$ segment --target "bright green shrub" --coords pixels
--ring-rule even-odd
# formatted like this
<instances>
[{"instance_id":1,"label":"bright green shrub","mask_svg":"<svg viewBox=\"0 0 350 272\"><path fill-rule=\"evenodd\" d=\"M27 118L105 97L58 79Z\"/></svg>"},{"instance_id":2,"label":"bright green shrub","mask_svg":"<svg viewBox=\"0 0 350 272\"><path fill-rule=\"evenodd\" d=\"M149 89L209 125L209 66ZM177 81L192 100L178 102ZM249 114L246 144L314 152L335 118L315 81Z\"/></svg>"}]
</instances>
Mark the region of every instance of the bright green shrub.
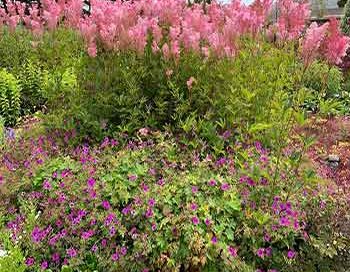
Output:
<instances>
[{"instance_id":1,"label":"bright green shrub","mask_svg":"<svg viewBox=\"0 0 350 272\"><path fill-rule=\"evenodd\" d=\"M276 123L281 124L281 118L289 119L282 112L290 108L291 92L295 97L300 93L295 86L301 70L293 53L287 49L276 49L265 44L257 51L248 44L242 49L235 59L219 60L215 58L204 59L199 55L184 52L179 61L165 60L160 56L147 51L142 57L132 52L113 53L109 52L100 52L96 58L84 57L77 70L78 85L70 98L66 97L66 110L61 112L66 120L74 119L79 123L78 128L85 135L101 137L106 129L112 131L116 129L131 132L141 127L168 128L174 131L184 131L188 134L201 136L219 142L215 131L237 126L241 131L253 133L258 130L261 135L272 132L267 129L273 127ZM53 100L51 111L57 111L62 104Z\"/></svg>"},{"instance_id":2,"label":"bright green shrub","mask_svg":"<svg viewBox=\"0 0 350 272\"><path fill-rule=\"evenodd\" d=\"M70 29L64 27L60 27L54 31L45 32L39 43L35 46L35 55L43 69L52 72L56 72L64 73L66 69L73 67L79 64L81 56L85 54L85 50L83 42L80 36L74 31Z\"/></svg>"},{"instance_id":3,"label":"bright green shrub","mask_svg":"<svg viewBox=\"0 0 350 272\"><path fill-rule=\"evenodd\" d=\"M228 60L220 63L216 66L215 74L217 75L214 88L218 89L214 108L217 113L226 123L238 128L245 135L253 135L264 140L266 144L271 144L274 137L281 138L282 134L287 137L290 129L293 112L297 107L299 97L301 93L298 82L301 72L301 66L296 60L293 51L288 49L277 49L263 43L258 51L255 46L248 43L245 50L242 50L233 61Z\"/></svg>"},{"instance_id":4,"label":"bright green shrub","mask_svg":"<svg viewBox=\"0 0 350 272\"><path fill-rule=\"evenodd\" d=\"M10 126L15 125L20 113L20 101L21 97L20 88L16 79L12 74L3 69L4 70L0 70L0 115L5 119L5 125Z\"/></svg>"},{"instance_id":5,"label":"bright green shrub","mask_svg":"<svg viewBox=\"0 0 350 272\"><path fill-rule=\"evenodd\" d=\"M41 108L44 102L43 94L44 74L42 70L39 65L37 65L30 61L27 61L23 66L20 72L19 71L18 79L21 90L21 111L22 115L33 113Z\"/></svg>"},{"instance_id":6,"label":"bright green shrub","mask_svg":"<svg viewBox=\"0 0 350 272\"><path fill-rule=\"evenodd\" d=\"M16 76L22 69L23 65L27 62L36 58L34 45L37 43L31 34L27 31L25 29L19 28L14 32L9 32L6 27L2 27L0 31L0 37L1 35L0 44L0 68L5 68Z\"/></svg>"},{"instance_id":7,"label":"bright green shrub","mask_svg":"<svg viewBox=\"0 0 350 272\"><path fill-rule=\"evenodd\" d=\"M344 80L342 72L338 68L329 66L325 63L321 62L313 62L308 68L305 72L303 76L303 85L308 89L306 98L304 103L304 107L308 110L313 112L324 111L325 104L329 106L328 112L330 113L336 110L341 110L341 103L345 103L346 98L346 94L343 88L343 80Z\"/></svg>"}]
</instances>

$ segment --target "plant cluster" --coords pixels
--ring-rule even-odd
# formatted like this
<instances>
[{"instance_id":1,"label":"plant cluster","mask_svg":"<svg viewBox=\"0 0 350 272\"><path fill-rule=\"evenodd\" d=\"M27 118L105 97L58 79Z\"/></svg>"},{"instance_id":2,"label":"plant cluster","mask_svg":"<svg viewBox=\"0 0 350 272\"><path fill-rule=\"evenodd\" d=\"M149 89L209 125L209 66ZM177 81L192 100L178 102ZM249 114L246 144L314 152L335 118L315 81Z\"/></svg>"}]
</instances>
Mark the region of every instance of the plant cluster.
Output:
<instances>
[{"instance_id":1,"label":"plant cluster","mask_svg":"<svg viewBox=\"0 0 350 272\"><path fill-rule=\"evenodd\" d=\"M194 149L168 135L142 128L135 139L122 135L116 139L106 138L97 146L82 145L74 148L66 144L76 137L74 130L35 138L13 140L3 153L2 161L5 167L1 174L3 199L1 207L2 237L9 237L25 257L24 263L29 271L72 271L76 270L97 271L299 271L341 269L337 255L348 249L347 236L332 219L339 214L338 207L342 200L333 188L323 184L311 173L298 166L298 150L285 150L282 157L277 158L257 142L253 145L245 145L227 131L223 136L227 152L218 158L205 147Z\"/></svg>"},{"instance_id":2,"label":"plant cluster","mask_svg":"<svg viewBox=\"0 0 350 272\"><path fill-rule=\"evenodd\" d=\"M309 5L305 2L299 2L291 0L281 0L277 2L278 15L277 22L267 27L272 1L267 0L263 1L258 0L248 6L236 1L226 4L220 4L214 1L207 4L189 4L182 0L170 1L115 1L111 2L98 0L91 1L90 6L91 11L88 15L83 13L83 2L79 0L57 1L46 0L40 5L34 3L28 4L21 2L8 2L0 11L1 22L14 31L19 25L23 25L35 35L40 36L47 30L51 31L62 25L77 30L85 40L89 55L95 57L98 50L104 49L115 50L134 50L142 55L148 43L154 52L161 52L165 58L178 58L181 51L194 51L205 56L212 55L223 57L234 57L239 50L239 38L249 36L255 38L266 32L268 37L276 37L279 42L296 40L302 37L306 21L310 15ZM348 47L348 38L339 33L337 23L334 19L329 25L328 38L324 40L324 49L321 56L332 63L339 63L341 58L345 55ZM322 39L322 35L316 38L314 32L320 32L313 23L307 30L308 34L303 46L305 51L312 49L317 53L319 41L310 47L310 39ZM326 27L320 26L324 33ZM101 45L101 49L97 49L97 44ZM303 58L310 59L302 54Z\"/></svg>"}]
</instances>

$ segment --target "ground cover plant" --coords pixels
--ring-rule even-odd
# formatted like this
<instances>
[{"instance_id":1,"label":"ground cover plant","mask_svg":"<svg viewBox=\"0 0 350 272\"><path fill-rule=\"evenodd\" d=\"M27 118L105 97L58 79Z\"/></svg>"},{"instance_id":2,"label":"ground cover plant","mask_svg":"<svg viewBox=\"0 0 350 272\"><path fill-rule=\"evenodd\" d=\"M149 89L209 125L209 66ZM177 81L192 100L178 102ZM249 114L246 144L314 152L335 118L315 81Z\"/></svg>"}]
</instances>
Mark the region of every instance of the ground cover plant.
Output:
<instances>
[{"instance_id":1,"label":"ground cover plant","mask_svg":"<svg viewBox=\"0 0 350 272\"><path fill-rule=\"evenodd\" d=\"M304 1L280 0L276 3L277 17L273 19L272 1L258 0L248 6L236 0L224 5L214 1L195 3L178 0L90 1L88 8L79 0L56 1L46 0L39 3L7 1L0 8L0 214L0 271L252 271L265 272L288 271L346 271L350 268L349 196L346 151L342 149L340 161L330 161L328 154L340 137L337 126L322 128L332 136L318 137L320 118L349 113L348 78L343 60L349 47L349 37L342 33L335 18L321 25L309 22L309 5Z\"/></svg>"},{"instance_id":2,"label":"ground cover plant","mask_svg":"<svg viewBox=\"0 0 350 272\"><path fill-rule=\"evenodd\" d=\"M265 271L299 271L300 267L308 271L342 269L336 257L346 246L346 234L332 220L340 212L341 202L333 184L322 187L320 179L297 166L294 153L286 153L281 170L277 172L275 158L257 142L254 146L244 144L225 134L226 153L221 157L216 157L204 148L188 152L189 147L160 132L141 129L136 139L123 136L117 139L105 139L100 145L93 147L85 145L74 148L66 144L74 137L74 132L58 133L26 139L19 139L6 148L3 156L4 168L2 172L2 224L25 256L24 262L28 271L71 269L109 271L252 271L258 269Z\"/></svg>"}]
</instances>

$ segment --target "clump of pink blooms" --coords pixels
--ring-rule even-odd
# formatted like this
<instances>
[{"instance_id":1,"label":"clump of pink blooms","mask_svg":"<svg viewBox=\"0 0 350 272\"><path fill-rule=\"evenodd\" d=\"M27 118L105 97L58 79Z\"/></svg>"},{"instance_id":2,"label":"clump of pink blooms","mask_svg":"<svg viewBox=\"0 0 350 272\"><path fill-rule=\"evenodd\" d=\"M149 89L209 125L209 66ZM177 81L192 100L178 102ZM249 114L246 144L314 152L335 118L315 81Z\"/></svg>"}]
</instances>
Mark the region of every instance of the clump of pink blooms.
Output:
<instances>
[{"instance_id":1,"label":"clump of pink blooms","mask_svg":"<svg viewBox=\"0 0 350 272\"><path fill-rule=\"evenodd\" d=\"M304 61L307 66L309 64L319 56L323 56L329 63L329 64L336 65L340 64L342 61L342 57L346 56L346 52L349 47L350 38L346 36L342 35L339 29L339 25L337 20L333 18L328 22L320 26L318 26L314 21L306 31L305 37L301 41L301 54Z\"/></svg>"},{"instance_id":2,"label":"clump of pink blooms","mask_svg":"<svg viewBox=\"0 0 350 272\"><path fill-rule=\"evenodd\" d=\"M210 55L220 57L235 57L240 47L239 39L247 36L257 39L265 33L273 34L279 42L292 41L297 41L304 33L310 14L309 3L290 0L278 0L276 4L278 15L275 23L271 25L269 21L272 9L272 0L256 0L250 5L245 5L239 0L232 1L226 4L221 4L215 1L207 5L197 4L190 5L184 0L161 0L115 1L91 0L91 11L88 15L83 13L83 4L81 0L45 0L40 7L34 3L29 6L19 2L8 2L7 8L0 8L0 25L7 25L12 32L21 24L38 36L46 30L53 30L60 25L72 28L80 32L86 43L87 53L94 58L100 50L117 50L132 49L142 54L148 44L154 52L162 53L165 58L178 58L182 52L193 51L202 54L206 57ZM302 57L308 61L311 49L313 56L321 55L332 64L339 64L350 41L339 32L338 24L334 20L319 28L313 23L306 31L306 37L302 40L303 50ZM316 35L315 30L321 32L327 28L326 37L322 40L323 50L319 51L320 37ZM316 39L314 46L310 45L312 39Z\"/></svg>"}]
</instances>

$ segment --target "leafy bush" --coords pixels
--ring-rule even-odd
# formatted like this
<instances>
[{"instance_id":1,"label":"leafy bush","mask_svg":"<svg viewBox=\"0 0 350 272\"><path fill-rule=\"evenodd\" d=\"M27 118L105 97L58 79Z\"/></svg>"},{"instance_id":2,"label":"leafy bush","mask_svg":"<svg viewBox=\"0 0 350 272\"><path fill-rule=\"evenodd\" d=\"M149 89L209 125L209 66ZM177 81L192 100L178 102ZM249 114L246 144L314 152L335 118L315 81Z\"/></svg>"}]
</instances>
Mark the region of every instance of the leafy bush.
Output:
<instances>
[{"instance_id":1,"label":"leafy bush","mask_svg":"<svg viewBox=\"0 0 350 272\"><path fill-rule=\"evenodd\" d=\"M23 67L19 73L18 77L18 81L21 89L21 114L24 115L33 113L41 108L44 103L43 93L44 77L44 73L39 66L28 60L23 66Z\"/></svg>"},{"instance_id":2,"label":"leafy bush","mask_svg":"<svg viewBox=\"0 0 350 272\"><path fill-rule=\"evenodd\" d=\"M0 31L1 32L0 47L0 67L6 69L10 72L16 75L21 71L23 66L26 62L34 60L34 49L33 45L35 42L31 33L24 29L19 27L15 32L10 32L7 27L2 27Z\"/></svg>"},{"instance_id":3,"label":"leafy bush","mask_svg":"<svg viewBox=\"0 0 350 272\"><path fill-rule=\"evenodd\" d=\"M77 74L78 84L73 90L65 95L66 100L63 104L52 97L50 104L54 116L62 116L61 120L75 120L73 123L83 135L89 135L100 139L107 130L114 131L115 129L132 132L140 127L169 128L174 131L184 131L189 134L201 135L206 139L211 138L217 129L224 130L228 128L239 127L243 133L258 130L264 135L271 133L269 129L280 123L283 113L290 105L289 101L300 95L296 85L302 69L289 49L276 49L264 43L258 53L248 42L234 60L212 58L204 59L201 55L185 52L179 61L167 60L158 54L153 54L150 49L143 55L130 52L110 53L112 52L100 53L97 57L92 59L86 56L75 70ZM282 118L288 119L287 115Z\"/></svg>"},{"instance_id":4,"label":"leafy bush","mask_svg":"<svg viewBox=\"0 0 350 272\"><path fill-rule=\"evenodd\" d=\"M17 80L12 74L3 69L4 70L0 70L0 115L5 119L5 125L10 126L15 125L20 113L20 103L21 95Z\"/></svg>"},{"instance_id":5,"label":"leafy bush","mask_svg":"<svg viewBox=\"0 0 350 272\"><path fill-rule=\"evenodd\" d=\"M194 153L173 137L141 128L136 138L105 139L100 145L95 147L84 145L73 149L63 143L74 139L74 130L26 140L22 139L9 146L3 155L6 159L6 169L3 173L4 185L1 212L7 227L2 232L10 231L19 248L25 251L26 264L31 271L46 268L56 271L63 269L98 271L253 271L260 268L264 271L315 271L319 269L340 271L342 263L338 263L337 255L343 250L348 250L349 233L342 231L349 221L337 211L341 201L335 190L327 190L328 183L324 183L310 171L299 167L299 150L286 150L282 157L276 158L258 143L252 146L234 142L232 136L226 137L227 151L222 157L214 158L203 144ZM332 222L334 216L340 216L336 222ZM12 171L14 165L19 166Z\"/></svg>"},{"instance_id":6,"label":"leafy bush","mask_svg":"<svg viewBox=\"0 0 350 272\"><path fill-rule=\"evenodd\" d=\"M349 1L346 1L343 6L344 8L344 16L342 17L341 24L341 29L344 34L349 35L350 33L349 19L350 17L350 5Z\"/></svg>"},{"instance_id":7,"label":"leafy bush","mask_svg":"<svg viewBox=\"0 0 350 272\"><path fill-rule=\"evenodd\" d=\"M346 100L346 93L343 88L343 80L344 80L342 72L338 68L329 66L325 63L319 62L313 62L305 71L303 78L303 84L308 90L307 97L304 104L305 108L310 111L315 112L320 111L320 110L324 104L330 101L339 101L338 105ZM339 105L337 110L341 112L341 105Z\"/></svg>"}]
</instances>

